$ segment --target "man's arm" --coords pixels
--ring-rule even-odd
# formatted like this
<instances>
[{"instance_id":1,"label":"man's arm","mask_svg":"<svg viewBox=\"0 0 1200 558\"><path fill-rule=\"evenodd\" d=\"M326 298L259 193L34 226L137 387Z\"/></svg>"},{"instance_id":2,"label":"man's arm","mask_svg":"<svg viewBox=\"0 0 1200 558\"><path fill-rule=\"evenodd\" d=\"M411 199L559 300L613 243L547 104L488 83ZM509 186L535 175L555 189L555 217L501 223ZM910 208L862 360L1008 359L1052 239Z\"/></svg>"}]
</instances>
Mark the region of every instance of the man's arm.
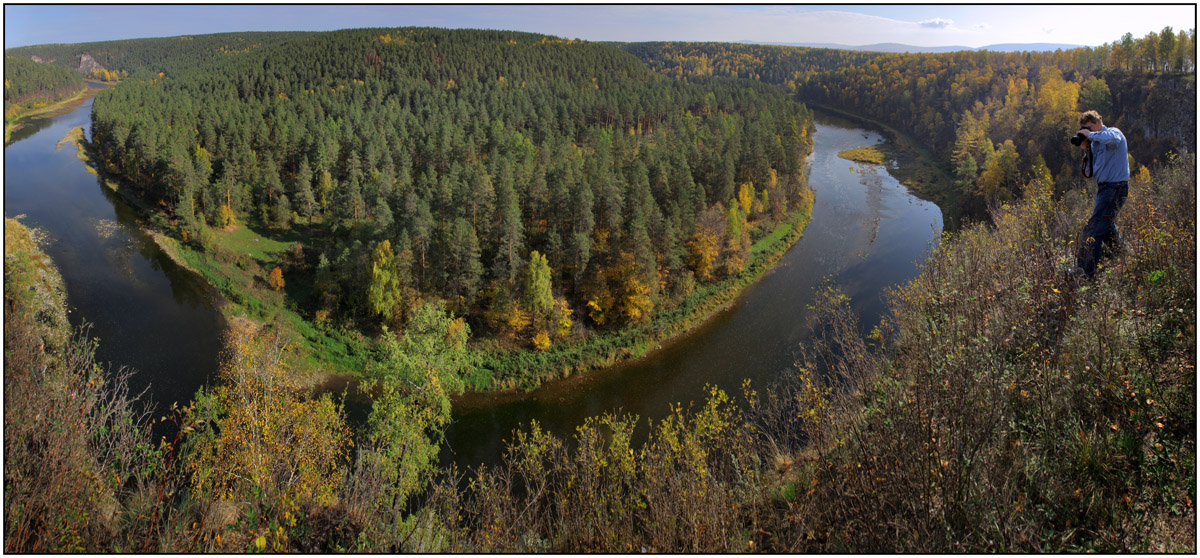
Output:
<instances>
[{"instance_id":1,"label":"man's arm","mask_svg":"<svg viewBox=\"0 0 1200 558\"><path fill-rule=\"evenodd\" d=\"M1124 143L1125 138L1118 128L1106 127L1105 129L1097 132L1091 132L1087 134L1088 140L1098 143L1105 144ZM1080 131L1088 132L1086 129Z\"/></svg>"}]
</instances>

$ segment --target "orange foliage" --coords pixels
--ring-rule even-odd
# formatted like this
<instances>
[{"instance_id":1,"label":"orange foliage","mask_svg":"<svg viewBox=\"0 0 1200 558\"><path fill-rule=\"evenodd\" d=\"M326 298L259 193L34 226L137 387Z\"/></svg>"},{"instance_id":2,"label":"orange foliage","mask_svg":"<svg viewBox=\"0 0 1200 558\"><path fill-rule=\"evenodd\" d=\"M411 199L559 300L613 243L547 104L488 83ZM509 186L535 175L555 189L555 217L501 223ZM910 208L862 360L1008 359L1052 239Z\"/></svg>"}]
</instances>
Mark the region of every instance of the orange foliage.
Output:
<instances>
[{"instance_id":1,"label":"orange foliage","mask_svg":"<svg viewBox=\"0 0 1200 558\"><path fill-rule=\"evenodd\" d=\"M285 282L282 276L282 271L280 267L276 266L269 274L268 282L272 289L278 291L285 286Z\"/></svg>"}]
</instances>

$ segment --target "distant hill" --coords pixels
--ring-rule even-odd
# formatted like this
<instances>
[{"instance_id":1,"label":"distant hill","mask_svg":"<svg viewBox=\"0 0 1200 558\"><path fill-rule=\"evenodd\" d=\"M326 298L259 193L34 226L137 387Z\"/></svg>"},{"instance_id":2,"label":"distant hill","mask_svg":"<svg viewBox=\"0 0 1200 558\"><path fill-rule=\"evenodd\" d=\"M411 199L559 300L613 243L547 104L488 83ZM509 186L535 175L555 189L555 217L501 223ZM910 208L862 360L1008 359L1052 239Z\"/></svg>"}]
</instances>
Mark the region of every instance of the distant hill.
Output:
<instances>
[{"instance_id":1,"label":"distant hill","mask_svg":"<svg viewBox=\"0 0 1200 558\"><path fill-rule=\"evenodd\" d=\"M935 53L965 51L997 51L1004 52L1069 50L1083 47L1083 45L1078 45L1051 43L1011 43L988 45L981 47L953 46L940 46L934 47L918 46L895 43L883 43L856 46L831 43L793 43L740 41L744 44L760 44L817 48L894 53L904 52L915 53Z\"/></svg>"}]
</instances>

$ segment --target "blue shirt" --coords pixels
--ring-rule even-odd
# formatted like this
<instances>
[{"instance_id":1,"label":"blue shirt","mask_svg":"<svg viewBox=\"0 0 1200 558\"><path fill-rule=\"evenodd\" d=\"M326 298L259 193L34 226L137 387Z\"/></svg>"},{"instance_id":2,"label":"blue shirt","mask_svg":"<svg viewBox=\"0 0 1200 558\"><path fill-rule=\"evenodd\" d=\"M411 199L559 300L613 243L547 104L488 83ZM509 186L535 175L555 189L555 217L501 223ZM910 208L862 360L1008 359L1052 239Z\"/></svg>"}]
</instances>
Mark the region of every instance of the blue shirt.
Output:
<instances>
[{"instance_id":1,"label":"blue shirt","mask_svg":"<svg viewBox=\"0 0 1200 558\"><path fill-rule=\"evenodd\" d=\"M1091 148L1094 160L1094 174L1093 179L1098 183L1127 181L1129 177L1129 170L1126 140L1124 135L1119 129L1111 127L1103 127L1101 131L1091 133L1088 138L1091 142Z\"/></svg>"}]
</instances>

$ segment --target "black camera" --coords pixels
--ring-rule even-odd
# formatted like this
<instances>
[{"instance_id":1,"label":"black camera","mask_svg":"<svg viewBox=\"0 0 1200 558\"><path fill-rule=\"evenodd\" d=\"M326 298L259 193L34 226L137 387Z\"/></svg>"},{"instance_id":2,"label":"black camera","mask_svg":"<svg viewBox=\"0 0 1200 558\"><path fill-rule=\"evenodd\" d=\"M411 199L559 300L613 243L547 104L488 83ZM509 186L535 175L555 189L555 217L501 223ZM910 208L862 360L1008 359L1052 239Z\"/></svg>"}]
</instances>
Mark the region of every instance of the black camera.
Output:
<instances>
[{"instance_id":1,"label":"black camera","mask_svg":"<svg viewBox=\"0 0 1200 558\"><path fill-rule=\"evenodd\" d=\"M1089 138L1081 132L1079 132L1074 136L1069 139L1070 143L1076 146L1080 146L1082 142Z\"/></svg>"}]
</instances>

